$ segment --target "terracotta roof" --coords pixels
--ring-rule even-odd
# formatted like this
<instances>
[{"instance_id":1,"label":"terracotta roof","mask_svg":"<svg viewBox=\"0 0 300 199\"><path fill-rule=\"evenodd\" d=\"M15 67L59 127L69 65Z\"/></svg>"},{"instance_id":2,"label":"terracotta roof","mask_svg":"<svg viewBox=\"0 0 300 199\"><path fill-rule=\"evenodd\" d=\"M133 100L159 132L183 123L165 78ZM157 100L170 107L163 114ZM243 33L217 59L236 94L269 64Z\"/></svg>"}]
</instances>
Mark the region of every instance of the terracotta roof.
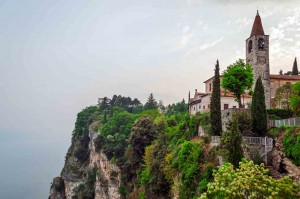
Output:
<instances>
[{"instance_id":1,"label":"terracotta roof","mask_svg":"<svg viewBox=\"0 0 300 199\"><path fill-rule=\"evenodd\" d=\"M227 91L225 96L225 91L221 91L221 93L220 91L221 97L234 97L233 93L232 93L228 91ZM243 97L245 98L249 98L253 97L247 94L241 96L243 99Z\"/></svg>"},{"instance_id":2,"label":"terracotta roof","mask_svg":"<svg viewBox=\"0 0 300 199\"><path fill-rule=\"evenodd\" d=\"M292 80L299 80L300 82L300 75L272 75L271 73L270 78L271 79L277 79Z\"/></svg>"},{"instance_id":3,"label":"terracotta roof","mask_svg":"<svg viewBox=\"0 0 300 199\"><path fill-rule=\"evenodd\" d=\"M264 35L264 32L261 19L259 13L257 9L257 14L254 21L250 37L254 35Z\"/></svg>"}]
</instances>

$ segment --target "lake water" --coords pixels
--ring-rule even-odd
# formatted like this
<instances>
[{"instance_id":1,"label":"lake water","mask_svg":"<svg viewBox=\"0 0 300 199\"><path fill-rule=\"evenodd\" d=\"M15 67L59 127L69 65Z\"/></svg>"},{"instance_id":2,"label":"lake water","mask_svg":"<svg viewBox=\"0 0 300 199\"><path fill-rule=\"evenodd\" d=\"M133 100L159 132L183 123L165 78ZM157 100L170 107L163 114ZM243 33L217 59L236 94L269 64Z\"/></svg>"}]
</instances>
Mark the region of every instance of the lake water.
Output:
<instances>
[{"instance_id":1,"label":"lake water","mask_svg":"<svg viewBox=\"0 0 300 199\"><path fill-rule=\"evenodd\" d=\"M39 199L48 198L51 182L54 177L59 175L64 163L64 158L71 141L70 133L52 135L39 133L35 135L36 134L21 132L10 132L4 129L0 129L0 174L1 178L0 185L0 194L1 198L10 199Z\"/></svg>"}]
</instances>

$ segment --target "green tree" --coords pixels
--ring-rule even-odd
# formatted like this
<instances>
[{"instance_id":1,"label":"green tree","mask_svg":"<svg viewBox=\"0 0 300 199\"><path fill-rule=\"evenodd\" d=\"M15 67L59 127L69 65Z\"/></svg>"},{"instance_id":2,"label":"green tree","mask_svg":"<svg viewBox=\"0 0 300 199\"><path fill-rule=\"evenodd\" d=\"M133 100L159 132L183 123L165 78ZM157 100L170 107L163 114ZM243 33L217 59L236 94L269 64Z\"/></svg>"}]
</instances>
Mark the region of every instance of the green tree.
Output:
<instances>
[{"instance_id":1,"label":"green tree","mask_svg":"<svg viewBox=\"0 0 300 199\"><path fill-rule=\"evenodd\" d=\"M289 99L292 93L292 84L284 84L276 90L275 99L275 104L277 108L290 109L290 101Z\"/></svg>"},{"instance_id":2,"label":"green tree","mask_svg":"<svg viewBox=\"0 0 300 199\"><path fill-rule=\"evenodd\" d=\"M240 167L234 170L233 166L228 163L224 163L214 175L214 182L208 184L208 191L201 195L200 199L210 199L214 198L219 199L243 199L247 198L252 199L261 199L266 198L281 199L283 198L296 199L300 197L300 190L299 185L293 182L290 178L286 177L276 180L267 174L268 170L262 165L255 165L252 161L248 161L244 159L240 163Z\"/></svg>"},{"instance_id":3,"label":"green tree","mask_svg":"<svg viewBox=\"0 0 300 199\"><path fill-rule=\"evenodd\" d=\"M219 68L219 64L218 59L215 68L215 74L213 82L213 88L212 95L210 103L210 107L211 107L210 111L212 132L213 135L221 135L222 130L221 111L221 106L220 87L220 81Z\"/></svg>"},{"instance_id":4,"label":"green tree","mask_svg":"<svg viewBox=\"0 0 300 199\"><path fill-rule=\"evenodd\" d=\"M159 99L158 108L160 112L161 113L165 113L166 111L166 106L165 108L164 104L162 100L160 100Z\"/></svg>"},{"instance_id":5,"label":"green tree","mask_svg":"<svg viewBox=\"0 0 300 199\"><path fill-rule=\"evenodd\" d=\"M255 87L254 94L252 100L251 112L252 120L252 128L253 132L260 134L258 135L263 135L266 133L267 129L267 115L265 102L264 87L263 87L261 78L260 76L257 80Z\"/></svg>"},{"instance_id":6,"label":"green tree","mask_svg":"<svg viewBox=\"0 0 300 199\"><path fill-rule=\"evenodd\" d=\"M292 92L292 96L290 98L290 105L294 113L298 116L300 116L300 82L297 82L297 83L293 85Z\"/></svg>"},{"instance_id":7,"label":"green tree","mask_svg":"<svg viewBox=\"0 0 300 199\"><path fill-rule=\"evenodd\" d=\"M244 92L247 90L251 90L253 83L253 70L249 63L245 64L241 58L233 64L228 66L226 71L223 72L223 75L222 86L224 89L229 91L233 93L235 99L238 103L239 104L239 108L242 108L241 100L241 96L246 93Z\"/></svg>"},{"instance_id":8,"label":"green tree","mask_svg":"<svg viewBox=\"0 0 300 199\"><path fill-rule=\"evenodd\" d=\"M99 128L100 134L97 138L95 143L96 148L99 152L100 149L102 149L110 160L113 157L118 158L123 156L124 154L125 149L128 144L127 138L128 139L134 122L137 117L136 115L128 113L128 112L122 109L120 109L124 111L117 112L119 111L115 108L114 109L114 115L102 126Z\"/></svg>"},{"instance_id":9,"label":"green tree","mask_svg":"<svg viewBox=\"0 0 300 199\"><path fill-rule=\"evenodd\" d=\"M158 109L158 105L156 100L154 98L152 93L151 92L150 96L149 96L147 101L145 105L144 104L144 109L146 110L150 110L154 109L156 110Z\"/></svg>"},{"instance_id":10,"label":"green tree","mask_svg":"<svg viewBox=\"0 0 300 199\"><path fill-rule=\"evenodd\" d=\"M292 75L298 75L299 73L297 65L297 59L295 58L292 71Z\"/></svg>"},{"instance_id":11,"label":"green tree","mask_svg":"<svg viewBox=\"0 0 300 199\"><path fill-rule=\"evenodd\" d=\"M231 128L222 134L221 141L222 147L223 145L225 149L228 150L228 161L234 165L236 167L240 166L239 165L239 163L243 157L243 150L241 145L242 143L242 136L240 131L239 128L238 120L234 120L233 122L232 120Z\"/></svg>"},{"instance_id":12,"label":"green tree","mask_svg":"<svg viewBox=\"0 0 300 199\"><path fill-rule=\"evenodd\" d=\"M134 157L134 164L137 168L141 162L142 162L146 146L150 145L152 141L156 138L157 134L157 132L156 127L152 118L148 116L143 115L135 122L132 128L129 140L130 144L132 145Z\"/></svg>"},{"instance_id":13,"label":"green tree","mask_svg":"<svg viewBox=\"0 0 300 199\"><path fill-rule=\"evenodd\" d=\"M184 99L180 102L175 103L177 104L169 104L167 107L166 113L165 114L169 116L176 114L183 114L188 112L188 105L185 101Z\"/></svg>"}]
</instances>

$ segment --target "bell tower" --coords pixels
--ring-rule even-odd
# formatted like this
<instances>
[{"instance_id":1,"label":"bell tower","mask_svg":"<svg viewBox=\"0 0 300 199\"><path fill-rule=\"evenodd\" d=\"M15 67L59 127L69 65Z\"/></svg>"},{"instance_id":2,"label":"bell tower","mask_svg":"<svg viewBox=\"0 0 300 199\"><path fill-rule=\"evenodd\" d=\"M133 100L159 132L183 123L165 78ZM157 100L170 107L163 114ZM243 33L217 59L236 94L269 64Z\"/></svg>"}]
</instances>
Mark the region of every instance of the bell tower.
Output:
<instances>
[{"instance_id":1,"label":"bell tower","mask_svg":"<svg viewBox=\"0 0 300 199\"><path fill-rule=\"evenodd\" d=\"M270 108L270 79L269 56L269 35L265 35L262 24L260 16L258 11L257 9L257 14L255 18L250 36L246 41L246 62L250 64L253 68L254 78L254 82L253 89L254 91L255 84L259 76L261 76L262 81L264 88L265 100L266 108Z\"/></svg>"}]
</instances>

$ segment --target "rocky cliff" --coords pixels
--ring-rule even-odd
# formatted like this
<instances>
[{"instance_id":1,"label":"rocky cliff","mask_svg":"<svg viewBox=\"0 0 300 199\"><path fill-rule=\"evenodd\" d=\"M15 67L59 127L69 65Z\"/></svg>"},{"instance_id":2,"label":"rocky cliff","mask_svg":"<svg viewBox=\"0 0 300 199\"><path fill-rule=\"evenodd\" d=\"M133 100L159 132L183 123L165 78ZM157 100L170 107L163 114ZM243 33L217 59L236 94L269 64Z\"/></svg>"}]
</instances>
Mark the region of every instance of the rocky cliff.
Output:
<instances>
[{"instance_id":1,"label":"rocky cliff","mask_svg":"<svg viewBox=\"0 0 300 199\"><path fill-rule=\"evenodd\" d=\"M118 189L120 185L120 169L115 164L111 163L103 152L96 152L94 142L97 136L97 134L90 129L88 134L84 135L77 139L73 139L70 147L67 153L64 167L61 173L61 176L54 178L51 186L49 199L70 199L83 198L106 199L118 199L120 196Z\"/></svg>"},{"instance_id":2,"label":"rocky cliff","mask_svg":"<svg viewBox=\"0 0 300 199\"><path fill-rule=\"evenodd\" d=\"M292 161L288 158L286 156L283 151L283 140L284 134L282 133L277 139L274 147L269 157L270 158L272 162L271 163L273 167L274 170L282 177L287 175L288 176L296 182L300 184L300 167L299 167L292 163Z\"/></svg>"}]
</instances>

